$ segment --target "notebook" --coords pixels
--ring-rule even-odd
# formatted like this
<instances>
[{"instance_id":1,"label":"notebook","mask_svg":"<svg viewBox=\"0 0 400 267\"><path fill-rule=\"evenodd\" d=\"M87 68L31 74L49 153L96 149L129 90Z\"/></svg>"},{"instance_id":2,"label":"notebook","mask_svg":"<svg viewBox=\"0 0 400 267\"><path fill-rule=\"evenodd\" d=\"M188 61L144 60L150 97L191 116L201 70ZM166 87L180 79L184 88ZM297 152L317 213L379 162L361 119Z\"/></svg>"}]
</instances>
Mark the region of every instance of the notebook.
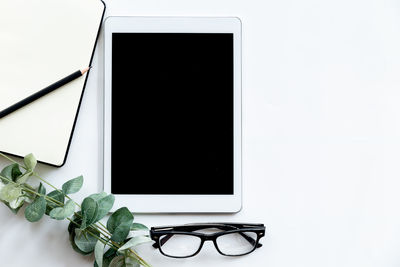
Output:
<instances>
[{"instance_id":1,"label":"notebook","mask_svg":"<svg viewBox=\"0 0 400 267\"><path fill-rule=\"evenodd\" d=\"M0 31L0 111L74 72L90 65L100 27L105 12L105 4L99 0L1 0ZM32 152L39 161L56 166L61 166L65 163L87 77L85 75L24 107L0 119L0 151L17 156L24 156Z\"/></svg>"}]
</instances>

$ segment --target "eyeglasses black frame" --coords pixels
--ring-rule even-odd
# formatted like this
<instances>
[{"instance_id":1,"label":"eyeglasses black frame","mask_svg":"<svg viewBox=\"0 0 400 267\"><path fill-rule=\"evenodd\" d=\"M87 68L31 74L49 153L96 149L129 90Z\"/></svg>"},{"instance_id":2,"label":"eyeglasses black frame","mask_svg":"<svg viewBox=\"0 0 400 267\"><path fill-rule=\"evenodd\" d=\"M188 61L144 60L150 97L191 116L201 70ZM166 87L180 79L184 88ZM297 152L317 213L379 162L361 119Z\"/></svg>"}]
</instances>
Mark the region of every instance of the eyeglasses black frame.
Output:
<instances>
[{"instance_id":1,"label":"eyeglasses black frame","mask_svg":"<svg viewBox=\"0 0 400 267\"><path fill-rule=\"evenodd\" d=\"M154 242L153 247L159 249L164 256L175 258L188 258L197 255L201 250L205 241L212 241L216 249L221 255L234 257L246 255L252 252L257 248L261 247L263 245L259 241L265 234L265 226L262 224L234 223L199 223L197 224L189 224L174 226L151 227L150 232L150 237ZM184 256L175 256L166 254L162 249L163 244L169 240L174 234L195 236L200 238L201 242L197 251L190 255ZM241 234L245 239L253 245L253 249L245 253L234 255L230 255L222 252L219 248L217 242L217 238L224 235L234 233L241 233L244 232L255 232L257 237L255 241L251 236ZM193 231L208 229L212 228L220 229L225 231L208 234L196 232ZM162 238L165 234L166 236Z\"/></svg>"}]
</instances>

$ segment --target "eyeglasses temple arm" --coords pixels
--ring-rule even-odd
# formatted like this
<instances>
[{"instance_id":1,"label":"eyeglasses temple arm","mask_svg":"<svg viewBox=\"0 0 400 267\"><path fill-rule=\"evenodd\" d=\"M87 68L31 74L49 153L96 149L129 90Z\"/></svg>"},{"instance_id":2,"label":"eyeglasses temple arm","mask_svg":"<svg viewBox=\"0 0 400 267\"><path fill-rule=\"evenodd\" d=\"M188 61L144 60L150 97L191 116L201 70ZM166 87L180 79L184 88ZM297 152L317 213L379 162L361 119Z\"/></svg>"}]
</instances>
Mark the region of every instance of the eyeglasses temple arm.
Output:
<instances>
[{"instance_id":1,"label":"eyeglasses temple arm","mask_svg":"<svg viewBox=\"0 0 400 267\"><path fill-rule=\"evenodd\" d=\"M238 233L245 238L248 242L254 246L255 244L256 246L256 240L255 240L251 237L244 233L240 232ZM262 247L262 244L260 243L258 243L256 247L258 248Z\"/></svg>"},{"instance_id":2,"label":"eyeglasses temple arm","mask_svg":"<svg viewBox=\"0 0 400 267\"><path fill-rule=\"evenodd\" d=\"M166 235L157 242L152 245L155 248L159 248L159 247L164 245L173 235L174 234L168 234Z\"/></svg>"},{"instance_id":3,"label":"eyeglasses temple arm","mask_svg":"<svg viewBox=\"0 0 400 267\"><path fill-rule=\"evenodd\" d=\"M254 246L255 246L257 241L253 239L253 238L242 232L239 232L240 235L245 238L248 242ZM226 228L234 228L238 229L237 228L233 226L230 226L226 225L228 226L218 227L218 228L222 230L226 230ZM262 247L262 244L260 243L258 243L256 247L258 248Z\"/></svg>"}]
</instances>

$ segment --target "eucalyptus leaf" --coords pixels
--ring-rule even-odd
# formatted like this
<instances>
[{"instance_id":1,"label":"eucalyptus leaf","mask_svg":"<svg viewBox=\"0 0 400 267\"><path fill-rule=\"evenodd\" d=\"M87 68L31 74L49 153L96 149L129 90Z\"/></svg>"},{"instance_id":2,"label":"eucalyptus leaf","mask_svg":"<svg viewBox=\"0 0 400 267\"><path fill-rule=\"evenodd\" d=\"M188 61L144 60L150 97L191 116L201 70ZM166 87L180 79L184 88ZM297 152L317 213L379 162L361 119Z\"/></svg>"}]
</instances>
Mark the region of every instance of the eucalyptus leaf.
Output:
<instances>
[{"instance_id":1,"label":"eucalyptus leaf","mask_svg":"<svg viewBox=\"0 0 400 267\"><path fill-rule=\"evenodd\" d=\"M143 236L143 235L141 236L136 236L132 238L121 247L117 250L119 251L123 251L132 248L141 244L146 243L152 241L148 236Z\"/></svg>"},{"instance_id":2,"label":"eucalyptus leaf","mask_svg":"<svg viewBox=\"0 0 400 267\"><path fill-rule=\"evenodd\" d=\"M0 175L13 181L15 181L17 177L19 177L22 173L19 168L19 166L17 163L13 163L13 164L7 166L1 171ZM9 183L8 182L3 179L5 183Z\"/></svg>"},{"instance_id":3,"label":"eucalyptus leaf","mask_svg":"<svg viewBox=\"0 0 400 267\"><path fill-rule=\"evenodd\" d=\"M97 202L98 201L103 198L107 196L107 193L105 192L100 192L102 193L98 193L89 195L89 198L91 198Z\"/></svg>"},{"instance_id":4,"label":"eucalyptus leaf","mask_svg":"<svg viewBox=\"0 0 400 267\"><path fill-rule=\"evenodd\" d=\"M81 229L84 229L92 224L96 220L98 212L98 205L96 201L89 197L88 197L84 199L81 205L82 215L82 220Z\"/></svg>"},{"instance_id":5,"label":"eucalyptus leaf","mask_svg":"<svg viewBox=\"0 0 400 267\"><path fill-rule=\"evenodd\" d=\"M40 220L43 216L45 212L46 208L46 201L44 197L42 196L38 198L29 205L27 207L25 210L25 216L28 221L32 222L36 222Z\"/></svg>"},{"instance_id":6,"label":"eucalyptus leaf","mask_svg":"<svg viewBox=\"0 0 400 267\"><path fill-rule=\"evenodd\" d=\"M125 257L122 255L116 257L110 262L109 267L125 267Z\"/></svg>"},{"instance_id":7,"label":"eucalyptus leaf","mask_svg":"<svg viewBox=\"0 0 400 267\"><path fill-rule=\"evenodd\" d=\"M24 162L25 166L27 169L33 171L37 164L37 161L35 157L34 158L33 154L29 154L24 157Z\"/></svg>"},{"instance_id":8,"label":"eucalyptus leaf","mask_svg":"<svg viewBox=\"0 0 400 267\"><path fill-rule=\"evenodd\" d=\"M107 215L109 211L110 211L114 204L115 198L113 195L106 195L108 194L104 192L100 192L102 193L94 194L90 195L89 198L93 199L98 205L98 212L97 217L94 222L96 222L100 220Z\"/></svg>"},{"instance_id":9,"label":"eucalyptus leaf","mask_svg":"<svg viewBox=\"0 0 400 267\"><path fill-rule=\"evenodd\" d=\"M96 222L100 220L107 215L109 211L110 211L114 204L115 199L114 195L111 195L111 194L107 196L102 198L97 201L98 205L98 212L96 220L95 220Z\"/></svg>"},{"instance_id":10,"label":"eucalyptus leaf","mask_svg":"<svg viewBox=\"0 0 400 267\"><path fill-rule=\"evenodd\" d=\"M117 250L113 249L114 248L110 248L104 253L103 258L103 267L109 267L110 263L117 255ZM94 263L94 267L98 267L98 265L96 261Z\"/></svg>"},{"instance_id":11,"label":"eucalyptus leaf","mask_svg":"<svg viewBox=\"0 0 400 267\"><path fill-rule=\"evenodd\" d=\"M9 206L12 210L16 210L20 208L24 203L26 200L30 200L25 196L22 196L18 198L13 201L9 202Z\"/></svg>"},{"instance_id":12,"label":"eucalyptus leaf","mask_svg":"<svg viewBox=\"0 0 400 267\"><path fill-rule=\"evenodd\" d=\"M9 203L5 203L6 206L15 214L17 214L20 209L22 206L19 207L15 209L11 207L10 207Z\"/></svg>"},{"instance_id":13,"label":"eucalyptus leaf","mask_svg":"<svg viewBox=\"0 0 400 267\"><path fill-rule=\"evenodd\" d=\"M30 203L35 199L39 196L35 193L32 193L36 191L32 186L26 183L25 183L21 185L23 193L26 198L25 201ZM27 190L28 188L29 190L29 191ZM33 192L30 192L31 191Z\"/></svg>"},{"instance_id":14,"label":"eucalyptus leaf","mask_svg":"<svg viewBox=\"0 0 400 267\"><path fill-rule=\"evenodd\" d=\"M44 184L40 183L37 191L39 194L44 195L46 194L46 188L42 185Z\"/></svg>"},{"instance_id":15,"label":"eucalyptus leaf","mask_svg":"<svg viewBox=\"0 0 400 267\"><path fill-rule=\"evenodd\" d=\"M64 206L62 207L58 207L51 210L49 214L51 218L58 220L61 220L65 219L69 217L74 213L75 209L75 204L72 200L68 200Z\"/></svg>"},{"instance_id":16,"label":"eucalyptus leaf","mask_svg":"<svg viewBox=\"0 0 400 267\"><path fill-rule=\"evenodd\" d=\"M130 228L131 231L149 231L148 227L142 224L138 223L133 223Z\"/></svg>"},{"instance_id":17,"label":"eucalyptus leaf","mask_svg":"<svg viewBox=\"0 0 400 267\"><path fill-rule=\"evenodd\" d=\"M98 239L92 235L87 233L86 230L75 229L75 236L74 241L76 245L81 251L89 253L93 252ZM98 231L97 233L91 233L94 234L95 236L99 236L99 235Z\"/></svg>"},{"instance_id":18,"label":"eucalyptus leaf","mask_svg":"<svg viewBox=\"0 0 400 267\"><path fill-rule=\"evenodd\" d=\"M112 248L111 248L104 254L103 261L103 267L109 267L110 264L113 259L113 258L117 256L117 250L116 250Z\"/></svg>"},{"instance_id":19,"label":"eucalyptus leaf","mask_svg":"<svg viewBox=\"0 0 400 267\"><path fill-rule=\"evenodd\" d=\"M133 257L125 256L125 266L128 267L140 267L141 264L140 263L137 259Z\"/></svg>"},{"instance_id":20,"label":"eucalyptus leaf","mask_svg":"<svg viewBox=\"0 0 400 267\"><path fill-rule=\"evenodd\" d=\"M133 220L133 216L129 210L125 207L123 207L114 212L109 218L107 222L107 228L110 232L112 234L111 239L112 240L117 242L121 242L125 240L129 233Z\"/></svg>"},{"instance_id":21,"label":"eucalyptus leaf","mask_svg":"<svg viewBox=\"0 0 400 267\"><path fill-rule=\"evenodd\" d=\"M78 176L80 177L77 177L68 181L62 185L62 190L64 193L65 194L72 194L78 192L81 188L83 184L83 176Z\"/></svg>"},{"instance_id":22,"label":"eucalyptus leaf","mask_svg":"<svg viewBox=\"0 0 400 267\"><path fill-rule=\"evenodd\" d=\"M73 249L77 252L83 255L87 255L91 253L92 252L85 252L79 249L75 243L75 238L76 234L75 231L81 223L81 217L78 218L78 217L73 216L71 220L72 220L69 224L68 226L69 238L70 243ZM76 213L80 215L78 216L81 216L80 211L79 211Z\"/></svg>"},{"instance_id":23,"label":"eucalyptus leaf","mask_svg":"<svg viewBox=\"0 0 400 267\"><path fill-rule=\"evenodd\" d=\"M32 201L28 197L23 195L15 200L10 202L11 203L5 203L8 208L15 214L17 214L20 209L24 204L25 202L29 202Z\"/></svg>"},{"instance_id":24,"label":"eucalyptus leaf","mask_svg":"<svg viewBox=\"0 0 400 267\"><path fill-rule=\"evenodd\" d=\"M8 183L1 188L0 193L0 200L8 202L11 202L15 200L22 195L21 187L17 185L12 183Z\"/></svg>"},{"instance_id":25,"label":"eucalyptus leaf","mask_svg":"<svg viewBox=\"0 0 400 267\"><path fill-rule=\"evenodd\" d=\"M98 266L98 267L102 267L103 265L103 256L105 245L104 243L99 240L98 240L95 246L95 251L94 249L95 256L95 260Z\"/></svg>"},{"instance_id":26,"label":"eucalyptus leaf","mask_svg":"<svg viewBox=\"0 0 400 267\"><path fill-rule=\"evenodd\" d=\"M32 171L26 171L24 174L16 179L16 183L21 184L25 183L32 174Z\"/></svg>"},{"instance_id":27,"label":"eucalyptus leaf","mask_svg":"<svg viewBox=\"0 0 400 267\"><path fill-rule=\"evenodd\" d=\"M48 197L53 199L63 204L64 204L65 198L63 193L59 191L55 190L47 194ZM60 206L56 204L49 200L47 202L46 211L46 215L49 215L52 209L55 208L59 207Z\"/></svg>"}]
</instances>

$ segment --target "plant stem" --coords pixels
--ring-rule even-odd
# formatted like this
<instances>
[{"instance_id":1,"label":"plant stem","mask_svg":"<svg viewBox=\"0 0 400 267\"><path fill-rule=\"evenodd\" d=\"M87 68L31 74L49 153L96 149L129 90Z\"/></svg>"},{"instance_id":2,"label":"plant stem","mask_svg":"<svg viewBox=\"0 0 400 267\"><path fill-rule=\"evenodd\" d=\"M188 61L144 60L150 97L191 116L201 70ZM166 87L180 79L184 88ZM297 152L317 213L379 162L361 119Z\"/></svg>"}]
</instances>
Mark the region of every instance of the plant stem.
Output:
<instances>
[{"instance_id":1,"label":"plant stem","mask_svg":"<svg viewBox=\"0 0 400 267\"><path fill-rule=\"evenodd\" d=\"M80 208L81 208L81 206L73 200L66 194L62 191L57 188L51 184L46 180L40 176L35 172L33 172L33 175L39 179L39 180L48 185L57 191L61 193L68 199L72 201L73 201L74 204ZM1 156L14 163L19 165L21 168L25 169L27 168L23 165L17 162L4 154L0 152L0 156ZM102 228L98 226L97 227L104 231L107 234L111 236L111 233L106 230L106 226L100 222L98 223L104 228ZM58 202L58 204L62 204L62 207L64 204L58 201L54 199L52 200ZM75 215L79 216L76 212ZM7 178L6 180L8 180Z\"/></svg>"},{"instance_id":2,"label":"plant stem","mask_svg":"<svg viewBox=\"0 0 400 267\"><path fill-rule=\"evenodd\" d=\"M15 183L15 182L7 178L0 175L0 178L5 180L13 184L20 186L22 189L23 190L31 193L38 196L42 196L47 200L63 208L64 204L52 198L47 196L48 195L43 195L35 191L30 189L23 185ZM105 230L98 226L94 224L93 226L92 224L92 228L100 228L101 230L105 231ZM110 234L105 233L107 234L102 233L104 236L108 237L108 235L112 236ZM75 212L74 215L82 217L77 213ZM71 221L68 217L67 219L68 219ZM97 230L99 229L95 229Z\"/></svg>"},{"instance_id":3,"label":"plant stem","mask_svg":"<svg viewBox=\"0 0 400 267\"><path fill-rule=\"evenodd\" d=\"M112 243L105 239L100 236L98 236L94 234L88 230L84 230L88 233L94 237L98 240L102 242L102 243L111 247L113 247L113 249L118 250L118 247L115 247ZM69 218L66 219L68 220L72 223L79 227L81 226L73 220Z\"/></svg>"},{"instance_id":4,"label":"plant stem","mask_svg":"<svg viewBox=\"0 0 400 267\"><path fill-rule=\"evenodd\" d=\"M72 201L80 208L81 208L81 206L73 200L66 194L65 193L54 186L41 177L35 172L31 173L41 181L48 185L57 191L61 193L68 199ZM4 154L0 152L0 156L1 156L12 162L16 164L18 164L18 166L26 170L28 169L23 165L12 159Z\"/></svg>"},{"instance_id":5,"label":"plant stem","mask_svg":"<svg viewBox=\"0 0 400 267\"><path fill-rule=\"evenodd\" d=\"M65 205L57 200L47 196L48 195L43 195L33 190L32 190L25 186L21 184L19 184L7 178L0 175L0 178L18 186L22 188L22 190L29 192L38 196L42 196L46 199L52 202L61 206L62 207Z\"/></svg>"},{"instance_id":6,"label":"plant stem","mask_svg":"<svg viewBox=\"0 0 400 267\"><path fill-rule=\"evenodd\" d=\"M107 234L111 236L112 235L106 228L107 228L104 224L99 221L98 223L103 227L104 227L103 231L104 230Z\"/></svg>"},{"instance_id":7,"label":"plant stem","mask_svg":"<svg viewBox=\"0 0 400 267\"><path fill-rule=\"evenodd\" d=\"M11 183L19 186L24 190L38 196L42 196L47 200L48 200L61 207L65 206L64 205L64 204L46 195L43 195L33 190L32 190L21 184L16 183L13 181L7 178L0 175L0 178L5 180ZM110 241L109 243L108 240L105 244L110 245L108 246L113 247L117 250L121 247L116 243L111 240ZM96 238L96 239L105 241L106 240L102 238L97 236L88 230L86 230L87 232ZM105 230L95 224L90 226L90 227L95 230L99 230L96 228L99 228L104 231L106 231ZM80 225L71 219L67 218L69 221L80 227ZM106 234L99 232L104 235L103 236L107 237L111 237L111 234ZM75 212L75 215L80 216L79 214Z\"/></svg>"},{"instance_id":8,"label":"plant stem","mask_svg":"<svg viewBox=\"0 0 400 267\"><path fill-rule=\"evenodd\" d=\"M33 172L33 175L39 179L39 180L48 185L57 191L63 194L67 199L71 200L74 204L80 208L82 207L77 203L61 190L57 188L38 175L36 172Z\"/></svg>"},{"instance_id":9,"label":"plant stem","mask_svg":"<svg viewBox=\"0 0 400 267\"><path fill-rule=\"evenodd\" d=\"M89 227L95 230L99 231L100 236L96 235L90 231L85 229L85 231L94 237L105 245L109 246L116 250L118 250L121 246L117 243L111 240L110 239L112 235L107 229L105 225L100 222L97 222L103 227L101 227L96 224L90 225ZM22 184L19 184L10 179L7 178L0 175L0 178L18 186L23 190L31 193L38 196L43 197L47 200L63 208L65 204L53 198L46 195L41 194L27 187ZM77 206L80 208L82 207L61 190L57 188L38 175L36 172L31 173L44 183L48 185L57 191L63 194L66 198L70 200ZM152 267L148 263L137 254L134 250L130 248L129 251L140 263L142 265L146 267ZM0 152L0 156L1 156L10 161L16 164L23 169L28 170L25 166L17 162L4 154ZM80 227L80 225L71 219L67 218L70 222ZM78 217L83 217L75 212L74 214ZM101 237L101 235L109 239L108 240Z\"/></svg>"},{"instance_id":10,"label":"plant stem","mask_svg":"<svg viewBox=\"0 0 400 267\"><path fill-rule=\"evenodd\" d=\"M14 160L4 154L0 152L0 156L1 156L14 163L18 164L18 165L26 170L26 167L20 164Z\"/></svg>"},{"instance_id":11,"label":"plant stem","mask_svg":"<svg viewBox=\"0 0 400 267\"><path fill-rule=\"evenodd\" d=\"M100 232L100 233L109 238L111 238L112 235L106 230L99 226L95 223L96 224L91 225L95 227L96 227L97 230L102 230L98 232Z\"/></svg>"},{"instance_id":12,"label":"plant stem","mask_svg":"<svg viewBox=\"0 0 400 267\"><path fill-rule=\"evenodd\" d=\"M100 235L100 237L87 230L86 230L87 232L98 240L102 242L103 244L108 245L113 248L113 249L118 250L121 246L115 242L111 240L107 240L103 238ZM130 249L128 250L134 255L136 259L138 259L143 266L145 266L149 267L151 266L139 256L134 250ZM80 225L71 219L69 218L67 218L69 221L79 227Z\"/></svg>"},{"instance_id":13,"label":"plant stem","mask_svg":"<svg viewBox=\"0 0 400 267\"><path fill-rule=\"evenodd\" d=\"M5 177L1 176L0 177L2 179L4 179L11 183L15 184L21 187L22 189L38 196L42 196L46 199L63 208L64 204L52 198L45 195L43 195L24 186L16 183L13 181ZM106 240L100 237L98 239L97 236L92 233L88 230L86 230L88 233L94 236L99 240L102 239L103 241ZM69 218L66 218L70 221L80 227L81 226ZM110 246L114 246L113 244L109 244ZM102 234L107 237L109 236ZM79 215L76 213L75 213L75 214ZM105 243L108 244L108 243L109 242Z\"/></svg>"},{"instance_id":14,"label":"plant stem","mask_svg":"<svg viewBox=\"0 0 400 267\"><path fill-rule=\"evenodd\" d=\"M129 249L129 251L135 255L135 256L140 262L143 266L148 267L152 267L145 261L143 261L145 260L141 258L133 249Z\"/></svg>"}]
</instances>

